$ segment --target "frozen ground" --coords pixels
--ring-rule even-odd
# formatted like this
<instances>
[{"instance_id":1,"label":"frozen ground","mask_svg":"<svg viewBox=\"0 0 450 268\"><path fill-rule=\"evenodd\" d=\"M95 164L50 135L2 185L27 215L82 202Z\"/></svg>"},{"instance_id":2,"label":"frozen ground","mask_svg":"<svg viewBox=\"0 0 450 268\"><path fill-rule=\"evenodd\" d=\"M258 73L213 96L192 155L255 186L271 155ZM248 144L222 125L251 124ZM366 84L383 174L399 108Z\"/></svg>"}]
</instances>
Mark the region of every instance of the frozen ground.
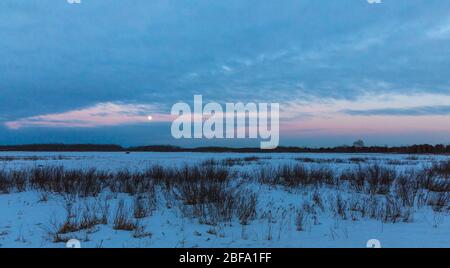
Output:
<instances>
[{"instance_id":1,"label":"frozen ground","mask_svg":"<svg viewBox=\"0 0 450 268\"><path fill-rule=\"evenodd\" d=\"M257 196L256 215L244 223L235 216L229 220L207 223L186 212L187 206L175 198L168 197L160 185L155 186L155 203L151 213L139 219L132 219L139 226L133 230L118 230L113 226L114 214L121 199L125 201L125 209L132 213L136 196L106 189L98 195L84 197L31 188L21 191L14 189L0 193L0 247L65 247L65 240L72 238L81 240L82 247L365 247L368 239L379 239L383 247L450 247L450 219L448 199L449 192L439 193L444 199L444 207L437 209L425 204L410 206L407 217L402 214L398 220L385 220L374 217L357 215L352 209L352 202L359 198L385 199L384 195L355 192L351 187L319 185L291 186L263 183L252 178L263 168L297 164L314 169L328 168L334 171L336 176L347 170L353 170L366 166L377 165L393 169L399 173L423 170L434 163L450 160L449 156L364 154L263 154L165 153L69 153L1 152L0 157L0 169L4 171L63 166L67 169L96 169L111 172L127 169L131 172L144 170L153 165L175 168L187 165L200 165L214 158L218 165L225 165L234 172L230 180L241 188L250 191ZM63 232L55 240L56 234L67 217L69 204L81 214L88 208L96 209L106 202L109 209L108 220L74 232ZM343 197L345 213L341 214L333 207L338 197ZM323 203L323 209L314 200L314 196L320 196Z\"/></svg>"}]
</instances>

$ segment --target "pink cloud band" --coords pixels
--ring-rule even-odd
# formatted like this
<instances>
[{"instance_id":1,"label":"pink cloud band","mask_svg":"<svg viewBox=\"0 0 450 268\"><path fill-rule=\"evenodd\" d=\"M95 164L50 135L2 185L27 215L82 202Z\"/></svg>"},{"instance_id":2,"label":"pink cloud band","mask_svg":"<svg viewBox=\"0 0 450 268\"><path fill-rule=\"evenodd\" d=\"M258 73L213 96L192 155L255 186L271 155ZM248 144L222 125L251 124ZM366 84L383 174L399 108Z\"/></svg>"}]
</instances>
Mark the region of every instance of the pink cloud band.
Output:
<instances>
[{"instance_id":1,"label":"pink cloud band","mask_svg":"<svg viewBox=\"0 0 450 268\"><path fill-rule=\"evenodd\" d=\"M13 121L9 121L5 123L6 127L13 129L19 129L27 127L72 127L89 128L105 126L115 126L127 124L136 124L148 122L148 116L152 115L152 121L159 122L169 122L173 119L168 115L156 113L156 107L151 105L143 104L127 104L107 102L103 103L99 103L93 106L61 113L47 114L23 118Z\"/></svg>"}]
</instances>

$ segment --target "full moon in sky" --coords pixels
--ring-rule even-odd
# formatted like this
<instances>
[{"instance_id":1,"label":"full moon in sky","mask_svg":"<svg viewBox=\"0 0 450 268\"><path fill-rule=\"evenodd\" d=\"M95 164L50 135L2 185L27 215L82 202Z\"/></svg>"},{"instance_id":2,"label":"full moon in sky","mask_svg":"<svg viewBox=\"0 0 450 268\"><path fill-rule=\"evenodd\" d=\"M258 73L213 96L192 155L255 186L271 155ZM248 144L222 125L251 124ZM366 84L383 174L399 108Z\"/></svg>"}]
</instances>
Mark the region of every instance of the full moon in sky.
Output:
<instances>
[{"instance_id":1,"label":"full moon in sky","mask_svg":"<svg viewBox=\"0 0 450 268\"><path fill-rule=\"evenodd\" d=\"M153 118L150 114L147 118L150 122Z\"/></svg>"}]
</instances>

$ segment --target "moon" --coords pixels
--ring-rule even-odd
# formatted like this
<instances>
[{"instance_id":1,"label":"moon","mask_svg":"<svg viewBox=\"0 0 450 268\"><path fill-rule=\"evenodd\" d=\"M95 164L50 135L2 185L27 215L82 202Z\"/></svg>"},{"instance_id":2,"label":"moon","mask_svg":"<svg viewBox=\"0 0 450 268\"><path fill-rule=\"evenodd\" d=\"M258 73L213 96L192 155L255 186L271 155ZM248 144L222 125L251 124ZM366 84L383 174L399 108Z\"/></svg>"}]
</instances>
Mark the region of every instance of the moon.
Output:
<instances>
[{"instance_id":1,"label":"moon","mask_svg":"<svg viewBox=\"0 0 450 268\"><path fill-rule=\"evenodd\" d=\"M152 119L154 118L150 115L146 118L150 121L154 120Z\"/></svg>"}]
</instances>

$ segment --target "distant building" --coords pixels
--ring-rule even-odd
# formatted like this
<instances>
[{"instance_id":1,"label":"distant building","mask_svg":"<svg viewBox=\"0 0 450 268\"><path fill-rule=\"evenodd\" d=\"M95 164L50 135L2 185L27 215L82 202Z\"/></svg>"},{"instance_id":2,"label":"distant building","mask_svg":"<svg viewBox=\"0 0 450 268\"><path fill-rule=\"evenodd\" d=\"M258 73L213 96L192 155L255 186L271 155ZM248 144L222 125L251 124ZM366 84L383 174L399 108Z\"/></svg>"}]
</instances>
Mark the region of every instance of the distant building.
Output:
<instances>
[{"instance_id":1,"label":"distant building","mask_svg":"<svg viewBox=\"0 0 450 268\"><path fill-rule=\"evenodd\" d=\"M360 148L365 147L364 141L362 140L358 140L353 143L353 147Z\"/></svg>"}]
</instances>

